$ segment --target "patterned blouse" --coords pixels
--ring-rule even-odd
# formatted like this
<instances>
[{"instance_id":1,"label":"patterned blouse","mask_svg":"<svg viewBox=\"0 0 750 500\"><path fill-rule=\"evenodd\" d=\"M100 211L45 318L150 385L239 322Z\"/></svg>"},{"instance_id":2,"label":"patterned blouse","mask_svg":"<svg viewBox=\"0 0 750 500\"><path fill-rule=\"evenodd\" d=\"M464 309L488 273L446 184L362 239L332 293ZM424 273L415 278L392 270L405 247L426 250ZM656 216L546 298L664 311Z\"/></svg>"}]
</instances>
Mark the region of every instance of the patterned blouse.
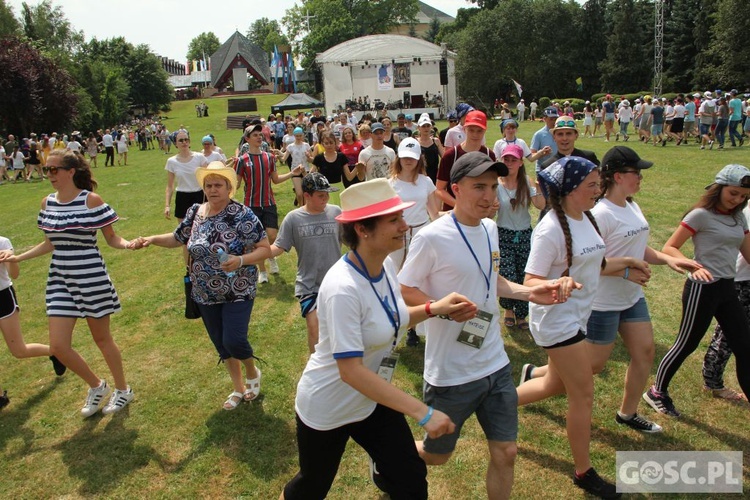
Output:
<instances>
[{"instance_id":1,"label":"patterned blouse","mask_svg":"<svg viewBox=\"0 0 750 500\"><path fill-rule=\"evenodd\" d=\"M185 217L174 233L175 239L186 245L191 258L190 271L190 278L193 285L192 297L197 303L207 305L242 301L254 299L256 294L257 266L247 265L236 270L231 277L221 270L218 255L219 248L231 255L241 255L252 250L255 244L266 237L266 233L260 221L248 207L232 200L219 214L208 217L198 215L199 204L195 204L188 209Z\"/></svg>"}]
</instances>

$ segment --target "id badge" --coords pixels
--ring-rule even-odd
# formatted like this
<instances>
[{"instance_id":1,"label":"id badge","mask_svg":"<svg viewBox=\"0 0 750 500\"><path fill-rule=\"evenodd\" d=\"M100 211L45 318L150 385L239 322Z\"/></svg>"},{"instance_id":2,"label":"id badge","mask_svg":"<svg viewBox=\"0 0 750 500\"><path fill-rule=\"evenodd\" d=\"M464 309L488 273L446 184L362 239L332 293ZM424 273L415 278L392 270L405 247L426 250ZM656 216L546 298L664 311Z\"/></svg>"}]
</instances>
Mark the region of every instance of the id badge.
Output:
<instances>
[{"instance_id":1,"label":"id badge","mask_svg":"<svg viewBox=\"0 0 750 500\"><path fill-rule=\"evenodd\" d=\"M390 383L392 379L398 361L399 355L398 353L391 353L383 357L377 372L378 376Z\"/></svg>"},{"instance_id":2,"label":"id badge","mask_svg":"<svg viewBox=\"0 0 750 500\"><path fill-rule=\"evenodd\" d=\"M457 339L461 343L468 345L477 349L481 348L484 340L489 330L493 317L491 313L481 310L479 310L474 318L464 323L461 331Z\"/></svg>"}]
</instances>

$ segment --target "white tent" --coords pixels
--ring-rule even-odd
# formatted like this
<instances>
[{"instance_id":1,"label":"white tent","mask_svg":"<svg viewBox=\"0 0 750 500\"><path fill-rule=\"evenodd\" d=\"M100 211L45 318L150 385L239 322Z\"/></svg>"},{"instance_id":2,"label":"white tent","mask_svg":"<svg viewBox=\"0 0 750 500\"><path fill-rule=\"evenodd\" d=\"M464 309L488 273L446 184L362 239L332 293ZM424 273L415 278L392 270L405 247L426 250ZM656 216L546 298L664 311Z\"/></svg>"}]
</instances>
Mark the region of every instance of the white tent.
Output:
<instances>
[{"instance_id":1,"label":"white tent","mask_svg":"<svg viewBox=\"0 0 750 500\"><path fill-rule=\"evenodd\" d=\"M413 96L424 95L426 91L432 96L441 93L443 98L443 111L454 108L456 103L455 58L456 54L422 39L399 35L380 34L362 37L343 42L318 55L316 61L322 72L324 96L327 111L345 107L345 100L368 96L371 103L377 98L383 102L402 100L407 91ZM440 62L444 58L447 64L448 84L444 86L440 82Z\"/></svg>"}]
</instances>

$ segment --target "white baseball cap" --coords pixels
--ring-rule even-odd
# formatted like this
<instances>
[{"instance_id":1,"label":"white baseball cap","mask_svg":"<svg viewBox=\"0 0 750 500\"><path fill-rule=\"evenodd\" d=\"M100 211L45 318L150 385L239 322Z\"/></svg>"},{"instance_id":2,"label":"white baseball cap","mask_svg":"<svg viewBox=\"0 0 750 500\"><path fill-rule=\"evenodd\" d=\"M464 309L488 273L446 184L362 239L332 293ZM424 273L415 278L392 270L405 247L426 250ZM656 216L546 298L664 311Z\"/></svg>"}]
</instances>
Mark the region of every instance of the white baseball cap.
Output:
<instances>
[{"instance_id":1,"label":"white baseball cap","mask_svg":"<svg viewBox=\"0 0 750 500\"><path fill-rule=\"evenodd\" d=\"M423 125L428 124L432 125L432 122L428 113L422 113L419 118L418 123L419 128Z\"/></svg>"},{"instance_id":2,"label":"white baseball cap","mask_svg":"<svg viewBox=\"0 0 750 500\"><path fill-rule=\"evenodd\" d=\"M421 147L418 141L411 137L407 137L400 142L398 148L398 158L411 158L419 161L421 154Z\"/></svg>"}]
</instances>

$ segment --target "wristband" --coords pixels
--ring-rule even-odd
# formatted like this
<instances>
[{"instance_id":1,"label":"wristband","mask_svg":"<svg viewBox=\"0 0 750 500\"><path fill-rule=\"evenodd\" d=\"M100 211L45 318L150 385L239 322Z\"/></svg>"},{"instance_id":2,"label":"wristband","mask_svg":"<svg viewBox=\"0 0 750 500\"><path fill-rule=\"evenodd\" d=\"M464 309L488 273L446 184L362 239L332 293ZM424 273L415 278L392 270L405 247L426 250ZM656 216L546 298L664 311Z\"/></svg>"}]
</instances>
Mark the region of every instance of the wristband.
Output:
<instances>
[{"instance_id":1,"label":"wristband","mask_svg":"<svg viewBox=\"0 0 750 500\"><path fill-rule=\"evenodd\" d=\"M425 313L427 314L428 318L432 318L436 316L435 315L431 313L431 311L430 307L432 302L435 302L431 300L425 303Z\"/></svg>"},{"instance_id":2,"label":"wristband","mask_svg":"<svg viewBox=\"0 0 750 500\"><path fill-rule=\"evenodd\" d=\"M432 406L428 406L428 410L427 413L423 419L418 422L418 425L422 427L428 423L431 418L433 414L434 410Z\"/></svg>"},{"instance_id":3,"label":"wristband","mask_svg":"<svg viewBox=\"0 0 750 500\"><path fill-rule=\"evenodd\" d=\"M243 267L244 265L243 255L241 255L239 256L240 260L240 263L239 268Z\"/></svg>"},{"instance_id":4,"label":"wristband","mask_svg":"<svg viewBox=\"0 0 750 500\"><path fill-rule=\"evenodd\" d=\"M625 279L627 280L629 276L629 267L626 267L624 272L623 279Z\"/></svg>"}]
</instances>

